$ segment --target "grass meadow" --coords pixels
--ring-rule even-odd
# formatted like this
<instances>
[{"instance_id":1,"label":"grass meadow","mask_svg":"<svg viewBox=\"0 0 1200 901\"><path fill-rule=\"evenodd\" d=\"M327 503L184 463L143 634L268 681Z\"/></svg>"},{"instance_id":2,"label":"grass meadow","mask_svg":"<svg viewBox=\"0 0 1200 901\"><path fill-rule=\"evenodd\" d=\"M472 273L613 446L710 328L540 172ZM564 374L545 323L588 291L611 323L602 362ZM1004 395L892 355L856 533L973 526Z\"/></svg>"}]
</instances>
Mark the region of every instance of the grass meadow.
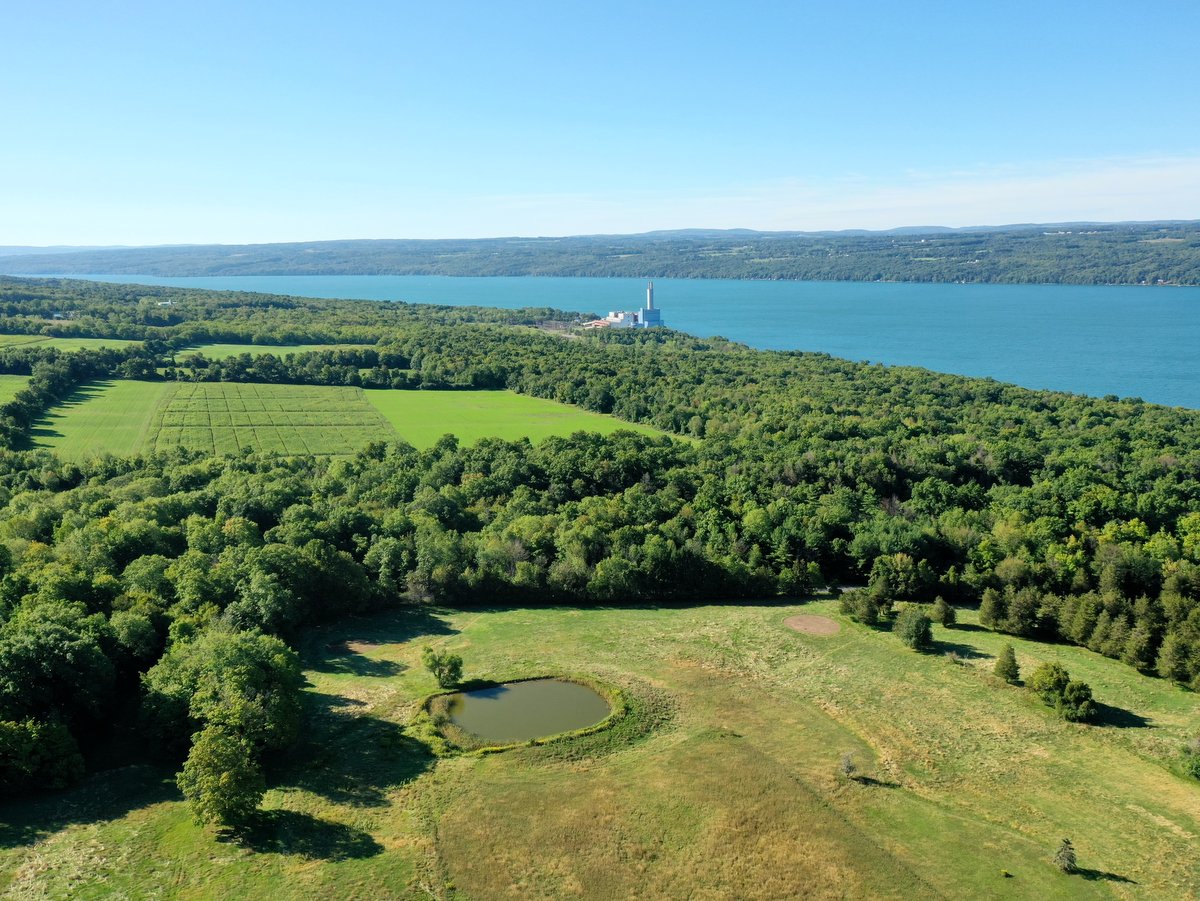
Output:
<instances>
[{"instance_id":1,"label":"grass meadow","mask_svg":"<svg viewBox=\"0 0 1200 901\"><path fill-rule=\"evenodd\" d=\"M586 899L889 898L1185 899L1200 896L1200 785L1177 772L1179 746L1198 726L1198 697L1081 649L1014 640L1023 670L1054 658L1091 683L1104 707L1099 726L1066 724L1022 689L1001 683L989 671L1006 638L980 628L969 613L958 628L935 627L936 652L919 655L891 635L841 619L831 601L805 604L613 609L407 610L338 624L312 635L306 645L309 717L304 744L274 769L260 822L239 840L193 825L166 772L142 765L95 776L73 791L0 809L0 890L12 897ZM462 653L468 678L498 679L549 673L587 673L626 690L632 716L612 732L490 755L437 756L417 710L435 684L418 660L425 644ZM833 637L797 633L782 623L796 612L825 614L842 624ZM1050 861L1063 836L1073 839L1082 872L1068 877ZM853 753L864 778L850 782L836 773L839 757Z\"/></svg>"},{"instance_id":2,"label":"grass meadow","mask_svg":"<svg viewBox=\"0 0 1200 901\"><path fill-rule=\"evenodd\" d=\"M104 347L109 348L120 348L142 342L130 340L103 338L80 338L22 334L0 334L0 347L55 348L62 351L93 350Z\"/></svg>"},{"instance_id":3,"label":"grass meadow","mask_svg":"<svg viewBox=\"0 0 1200 901\"><path fill-rule=\"evenodd\" d=\"M176 358L182 360L200 353L209 360L222 360L243 354L258 355L269 353L281 358L289 354L323 351L374 349L374 345L349 344L309 344L287 345L231 344L216 343L196 345L175 352Z\"/></svg>"},{"instance_id":4,"label":"grass meadow","mask_svg":"<svg viewBox=\"0 0 1200 901\"><path fill-rule=\"evenodd\" d=\"M211 360L220 360L246 353L253 355L269 353L282 357L288 354L332 350L358 350L375 346L358 344L314 344L280 345L240 344L213 343L196 345L176 351L176 357L181 360L199 353ZM0 334L0 347L52 347L63 351L92 350L103 347L118 348L141 343L135 340L100 338L79 338L29 334Z\"/></svg>"},{"instance_id":5,"label":"grass meadow","mask_svg":"<svg viewBox=\"0 0 1200 901\"><path fill-rule=\"evenodd\" d=\"M508 440L528 438L535 443L547 437L568 435L578 430L607 434L624 429L651 435L662 434L655 429L549 400L522 395L507 391L418 391L366 390L365 394L370 403L390 422L400 436L418 448L430 447L445 433L453 433L466 445L485 437L496 437Z\"/></svg>"},{"instance_id":6,"label":"grass meadow","mask_svg":"<svg viewBox=\"0 0 1200 901\"><path fill-rule=\"evenodd\" d=\"M11 400L15 397L16 393L23 389L29 383L29 376L17 375L0 374L0 404L5 403Z\"/></svg>"},{"instance_id":7,"label":"grass meadow","mask_svg":"<svg viewBox=\"0 0 1200 901\"><path fill-rule=\"evenodd\" d=\"M71 460L106 454L121 455L180 446L221 454L237 452L244 447L293 454L352 454L372 441L404 439L420 449L430 446L445 433L456 434L465 445L486 437L542 439L581 430L607 433L624 428L658 435L653 429L550 401L502 391L366 391L353 387L106 380L84 386L51 410L33 429L32 445L53 450Z\"/></svg>"},{"instance_id":8,"label":"grass meadow","mask_svg":"<svg viewBox=\"0 0 1200 901\"><path fill-rule=\"evenodd\" d=\"M86 384L49 410L34 426L31 433L31 442L34 447L51 449L66 459L81 459L105 454L126 455L137 453L152 446L160 408L169 402L175 387L173 383L118 380L105 380Z\"/></svg>"}]
</instances>

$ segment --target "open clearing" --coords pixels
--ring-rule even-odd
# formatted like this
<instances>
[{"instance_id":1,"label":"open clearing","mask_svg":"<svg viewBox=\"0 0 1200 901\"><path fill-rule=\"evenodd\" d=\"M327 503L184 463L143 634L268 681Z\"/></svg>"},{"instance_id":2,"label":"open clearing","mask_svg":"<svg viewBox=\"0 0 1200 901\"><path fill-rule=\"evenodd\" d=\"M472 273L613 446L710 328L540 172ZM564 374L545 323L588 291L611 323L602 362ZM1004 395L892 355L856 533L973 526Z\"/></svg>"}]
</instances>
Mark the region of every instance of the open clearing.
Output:
<instances>
[{"instance_id":1,"label":"open clearing","mask_svg":"<svg viewBox=\"0 0 1200 901\"><path fill-rule=\"evenodd\" d=\"M29 383L29 377L22 375L12 375L4 374L0 376L0 404L5 403L11 400L15 397L16 393L23 389Z\"/></svg>"},{"instance_id":2,"label":"open clearing","mask_svg":"<svg viewBox=\"0 0 1200 901\"><path fill-rule=\"evenodd\" d=\"M650 435L663 434L652 428L549 400L522 395L507 391L420 391L366 390L365 394L368 400L395 428L404 439L419 448L431 446L445 433L453 433L466 445L485 437L494 437L510 440L529 439L535 443L549 436L565 436L579 430L607 434L620 430L630 430Z\"/></svg>"},{"instance_id":3,"label":"open clearing","mask_svg":"<svg viewBox=\"0 0 1200 901\"><path fill-rule=\"evenodd\" d=\"M17 897L408 898L480 899L1075 898L1185 899L1200 896L1200 785L1178 773L1178 748L1197 728L1200 698L1082 649L1024 641L982 630L968 610L957 628L934 627L935 653L912 653L892 635L844 620L831 603L579 610L514 608L453 612L417 608L339 624L310 635L306 652L310 717L304 744L274 771L260 826L239 845L195 826L164 772L137 766L93 777L79 790L9 806L0 813L0 889ZM639 710L629 722L646 727L487 756L435 758L411 722L419 701L436 687L419 662L425 644L463 654L467 677L503 680L533 674L586 673L625 687ZM1023 670L1054 659L1091 684L1104 707L1098 727L1066 724L1022 689L1004 685L989 674L995 655L1011 641ZM834 638L801 634L783 624L793 614L824 615L842 626ZM1058 874L1050 858L1064 835L1077 847L1082 875ZM841 753L851 753L867 779L849 783L835 774Z\"/></svg>"},{"instance_id":4,"label":"open clearing","mask_svg":"<svg viewBox=\"0 0 1200 901\"><path fill-rule=\"evenodd\" d=\"M787 617L783 623L790 628L806 634L821 636L834 636L840 631L840 625L834 620L827 617L808 614L801 614Z\"/></svg>"},{"instance_id":5,"label":"open clearing","mask_svg":"<svg viewBox=\"0 0 1200 901\"><path fill-rule=\"evenodd\" d=\"M142 451L153 438L158 410L169 398L175 388L174 383L107 380L83 385L63 401L51 408L45 416L34 425L31 436L33 446L51 449L68 459L80 459L104 454L127 455Z\"/></svg>"},{"instance_id":6,"label":"open clearing","mask_svg":"<svg viewBox=\"0 0 1200 901\"><path fill-rule=\"evenodd\" d=\"M177 359L182 360L200 353L210 360L222 360L242 354L259 355L269 353L281 358L289 354L324 351L373 349L375 345L353 344L309 344L287 345L243 344L212 343L194 345L175 352ZM101 338L80 338L27 334L0 334L0 347L56 348L63 351L92 350L104 347L115 349L142 343L136 340Z\"/></svg>"},{"instance_id":7,"label":"open clearing","mask_svg":"<svg viewBox=\"0 0 1200 901\"><path fill-rule=\"evenodd\" d=\"M196 345L176 351L175 355L177 359L185 359L199 353L210 360L222 360L243 354L255 356L269 353L281 358L293 354L322 351L354 350L375 349L375 345L347 344L307 344L291 345L227 344L217 343Z\"/></svg>"},{"instance_id":8,"label":"open clearing","mask_svg":"<svg viewBox=\"0 0 1200 901\"><path fill-rule=\"evenodd\" d=\"M353 387L107 380L85 385L48 413L33 429L33 446L51 449L72 460L105 454L122 455L179 446L221 454L249 448L299 454L352 454L371 442L403 439L419 448L429 447L445 433L455 434L464 445L486 437L542 439L581 430L606 433L625 428L656 435L655 430L550 401L507 392L367 391Z\"/></svg>"},{"instance_id":9,"label":"open clearing","mask_svg":"<svg viewBox=\"0 0 1200 901\"><path fill-rule=\"evenodd\" d=\"M79 338L21 334L0 334L0 347L56 348L63 351L92 350L104 347L111 348L120 348L142 342L132 340L101 338Z\"/></svg>"}]
</instances>

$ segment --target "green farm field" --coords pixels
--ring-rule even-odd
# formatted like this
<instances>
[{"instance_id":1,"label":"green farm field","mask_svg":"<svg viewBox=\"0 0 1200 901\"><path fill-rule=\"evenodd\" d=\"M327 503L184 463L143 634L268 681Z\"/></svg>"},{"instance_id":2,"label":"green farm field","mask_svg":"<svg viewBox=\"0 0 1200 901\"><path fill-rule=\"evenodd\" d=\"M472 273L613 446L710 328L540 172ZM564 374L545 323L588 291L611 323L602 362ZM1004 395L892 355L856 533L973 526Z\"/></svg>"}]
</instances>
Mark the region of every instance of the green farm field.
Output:
<instances>
[{"instance_id":1,"label":"green farm field","mask_svg":"<svg viewBox=\"0 0 1200 901\"><path fill-rule=\"evenodd\" d=\"M81 338L20 334L0 334L0 347L47 348L55 348L62 351L93 350L105 347L110 348L119 348L142 343L131 340L103 338Z\"/></svg>"},{"instance_id":2,"label":"green farm field","mask_svg":"<svg viewBox=\"0 0 1200 901\"><path fill-rule=\"evenodd\" d=\"M351 454L372 441L404 439L420 449L429 446L449 432L468 444L485 437L540 439L581 430L608 433L624 428L657 435L652 429L550 401L503 392L364 391L360 388L226 383L188 383L111 380L88 384L49 412L33 429L33 444L75 460L106 453L120 455L180 446L216 453L236 452L244 447L288 453Z\"/></svg>"},{"instance_id":3,"label":"green farm field","mask_svg":"<svg viewBox=\"0 0 1200 901\"><path fill-rule=\"evenodd\" d=\"M62 402L50 408L46 415L34 425L31 434L33 447L52 449L66 459L80 459L104 454L125 455L137 453L151 444L155 435L158 412L169 400L175 387L172 383L117 380L95 382L82 386Z\"/></svg>"},{"instance_id":4,"label":"green farm field","mask_svg":"<svg viewBox=\"0 0 1200 901\"><path fill-rule=\"evenodd\" d=\"M243 354L257 355L269 353L281 358L289 354L295 354L322 351L355 350L372 349L375 345L347 344L309 344L287 345L235 344L217 344L196 345L175 352L176 359L185 359L198 353L210 360L222 360Z\"/></svg>"},{"instance_id":5,"label":"green farm field","mask_svg":"<svg viewBox=\"0 0 1200 901\"><path fill-rule=\"evenodd\" d=\"M30 377L22 375L6 375L0 375L0 404L1 404L13 399L15 395L27 385Z\"/></svg>"},{"instance_id":6,"label":"green farm field","mask_svg":"<svg viewBox=\"0 0 1200 901\"><path fill-rule=\"evenodd\" d=\"M995 654L1009 638L981 629L968 612L958 628L935 627L936 653L917 654L889 634L845 621L831 602L640 609L501 609L459 612L411 609L329 627L306 644L309 721L306 744L275 769L259 825L238 841L194 825L166 772L142 765L92 777L78 790L8 807L0 818L0 891L15 897L243 898L648 899L888 898L1187 899L1200 895L1200 786L1177 772L1179 746L1197 727L1198 697L1079 648L1013 640L1026 673L1038 661L1057 660L1092 685L1104 706L1099 726L1066 724L1024 691L990 675ZM489 755L443 756L417 706L436 686L418 659L425 644L461 653L468 678L502 679L548 673L583 673L625 689L631 714L609 732ZM792 631L783 621L794 613L825 614L841 627L830 637ZM1068 877L1050 861L1063 836L1073 839L1082 872ZM851 752L866 778L849 782L836 773L840 755Z\"/></svg>"},{"instance_id":7,"label":"green farm field","mask_svg":"<svg viewBox=\"0 0 1200 901\"><path fill-rule=\"evenodd\" d=\"M607 434L624 429L651 435L662 434L650 427L583 410L573 406L505 391L418 391L366 390L365 394L368 400L395 428L404 439L419 448L429 447L446 433L453 433L466 445L485 437L496 437L512 441L527 437L535 443L547 437L568 435L579 430Z\"/></svg>"}]
</instances>

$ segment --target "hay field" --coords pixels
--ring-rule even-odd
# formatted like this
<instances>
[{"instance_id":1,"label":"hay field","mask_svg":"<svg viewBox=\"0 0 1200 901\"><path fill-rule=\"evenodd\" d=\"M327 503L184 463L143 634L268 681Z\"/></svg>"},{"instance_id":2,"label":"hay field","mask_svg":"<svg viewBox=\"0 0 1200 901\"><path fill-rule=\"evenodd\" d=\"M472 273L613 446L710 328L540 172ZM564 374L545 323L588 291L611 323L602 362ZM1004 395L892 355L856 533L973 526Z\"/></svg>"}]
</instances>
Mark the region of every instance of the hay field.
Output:
<instances>
[{"instance_id":1,"label":"hay field","mask_svg":"<svg viewBox=\"0 0 1200 901\"><path fill-rule=\"evenodd\" d=\"M470 444L484 437L496 437L511 440L528 438L535 443L547 437L568 435L578 430L607 434L624 429L651 435L662 435L659 431L649 427L549 400L522 395L509 391L416 391L366 390L365 394L368 400L394 427L405 440L419 448L430 446L446 433L453 433L463 444Z\"/></svg>"},{"instance_id":2,"label":"hay field","mask_svg":"<svg viewBox=\"0 0 1200 901\"><path fill-rule=\"evenodd\" d=\"M54 798L10 806L0 820L0 891L18 897L309 898L564 899L884 898L1189 899L1200 895L1200 785L1179 774L1177 748L1198 726L1200 698L1082 649L1014 640L1022 669L1055 658L1092 685L1105 707L1100 726L1066 724L1025 692L989 675L994 656L1009 638L980 629L969 612L958 629L935 628L938 652L918 655L890 635L845 620L830 602L806 604L579 610L569 609L407 610L330 626L306 642L309 717L305 744L274 769L261 825L239 844L194 826L165 772L142 766L93 777L85 786ZM534 673L584 672L625 688L634 712L623 727L571 742L484 756L437 757L415 715L418 701L436 687L418 660L425 644L462 653L468 677L503 679ZM789 615L828 615L842 626L836 636L807 636L784 625ZM1050 860L1064 835L1074 840L1083 873L1067 877ZM851 752L868 779L850 783L836 774L841 753Z\"/></svg>"},{"instance_id":3,"label":"hay field","mask_svg":"<svg viewBox=\"0 0 1200 901\"><path fill-rule=\"evenodd\" d=\"M246 447L290 454L352 454L373 441L405 440L419 448L431 447L443 434L454 433L466 445L485 437L540 440L551 435L566 435L579 430L607 433L624 428L659 435L655 430L555 402L502 391L365 391L355 387L106 380L85 385L47 414L33 429L33 446L50 449L72 460L105 454L122 455L181 446L219 454L234 453Z\"/></svg>"},{"instance_id":4,"label":"hay field","mask_svg":"<svg viewBox=\"0 0 1200 901\"><path fill-rule=\"evenodd\" d=\"M180 360L200 354L210 360L222 360L243 354L249 354L253 356L269 353L281 358L289 354L323 351L374 349L374 345L351 344L308 344L286 345L242 344L231 344L215 343L195 345L176 351L175 356Z\"/></svg>"},{"instance_id":5,"label":"hay field","mask_svg":"<svg viewBox=\"0 0 1200 901\"><path fill-rule=\"evenodd\" d=\"M168 402L158 412L153 449L162 450L178 446L221 454L248 448L294 454L350 454L372 441L393 440L396 436L389 423L365 400L359 388L221 383L178 383Z\"/></svg>"},{"instance_id":6,"label":"hay field","mask_svg":"<svg viewBox=\"0 0 1200 901\"><path fill-rule=\"evenodd\" d=\"M83 349L93 350L104 347L117 349L142 342L132 340L103 338L81 338L20 334L0 334L0 347L55 348L64 351L75 351Z\"/></svg>"}]
</instances>

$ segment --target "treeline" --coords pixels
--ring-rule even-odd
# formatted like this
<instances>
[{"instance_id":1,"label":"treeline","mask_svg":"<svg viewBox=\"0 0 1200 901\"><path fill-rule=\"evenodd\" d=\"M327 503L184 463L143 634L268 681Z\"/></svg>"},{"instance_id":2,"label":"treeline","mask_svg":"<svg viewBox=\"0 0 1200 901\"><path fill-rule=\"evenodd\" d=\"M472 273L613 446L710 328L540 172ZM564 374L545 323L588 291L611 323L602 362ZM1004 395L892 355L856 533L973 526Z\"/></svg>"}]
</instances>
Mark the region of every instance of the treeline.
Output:
<instances>
[{"instance_id":1,"label":"treeline","mask_svg":"<svg viewBox=\"0 0 1200 901\"><path fill-rule=\"evenodd\" d=\"M391 240L314 242L294 244L142 248L0 258L4 271L27 273L119 273L178 276L378 274L470 276L591 276L942 282L1105 284L1200 284L1200 222L1106 224L954 230L938 229L862 234L833 233L669 232L638 235L458 240Z\"/></svg>"},{"instance_id":2,"label":"treeline","mask_svg":"<svg viewBox=\"0 0 1200 901\"><path fill-rule=\"evenodd\" d=\"M124 460L66 463L44 454L0 452L0 769L12 776L66 758L50 748L90 747L137 693L140 677L170 659L181 675L144 677L144 704L176 713L162 731L209 736L191 749L211 762L250 750L257 761L289 732L288 709L279 709L278 730L262 733L255 723L277 722L248 703L263 692L259 683L220 676L222 663L253 647L236 636L261 634L288 641L312 621L397 603L568 603L581 605L804 595L823 585L865 585L861 596L878 606L939 597L981 607L981 617L996 629L1086 645L1151 673L1200 689L1200 413L1032 390L906 368L860 365L817 354L761 352L666 331L609 333L569 340L528 329L411 318L392 322L391 304L295 302L299 333L319 323L332 336L353 332L373 347L285 361L256 356L191 369L171 348L188 326L229 322L225 300L190 291L186 303L202 311L195 321L162 327L155 339L121 352L77 356L89 364L126 369L156 368L175 360L175 376L290 377L383 371L447 388L485 384L568 402L687 436L689 440L581 435L534 445L488 441L463 449L451 438L422 453L405 445L371 446L350 460L241 455L221 460L183 452ZM287 686L291 665L286 650L258 648L272 662L238 670ZM210 691L226 683L247 720L218 721ZM76 299L78 310L99 316L121 305Z\"/></svg>"},{"instance_id":3,"label":"treeline","mask_svg":"<svg viewBox=\"0 0 1200 901\"><path fill-rule=\"evenodd\" d=\"M373 344L391 330L405 325L482 323L533 326L543 322L572 322L581 315L539 306L515 309L343 300L306 299L248 292L201 291L157 286L126 285L59 279L18 279L0 276L0 312L4 333L68 337L110 338L141 341L159 339L178 350L194 344L225 343L256 345L335 344Z\"/></svg>"}]
</instances>

